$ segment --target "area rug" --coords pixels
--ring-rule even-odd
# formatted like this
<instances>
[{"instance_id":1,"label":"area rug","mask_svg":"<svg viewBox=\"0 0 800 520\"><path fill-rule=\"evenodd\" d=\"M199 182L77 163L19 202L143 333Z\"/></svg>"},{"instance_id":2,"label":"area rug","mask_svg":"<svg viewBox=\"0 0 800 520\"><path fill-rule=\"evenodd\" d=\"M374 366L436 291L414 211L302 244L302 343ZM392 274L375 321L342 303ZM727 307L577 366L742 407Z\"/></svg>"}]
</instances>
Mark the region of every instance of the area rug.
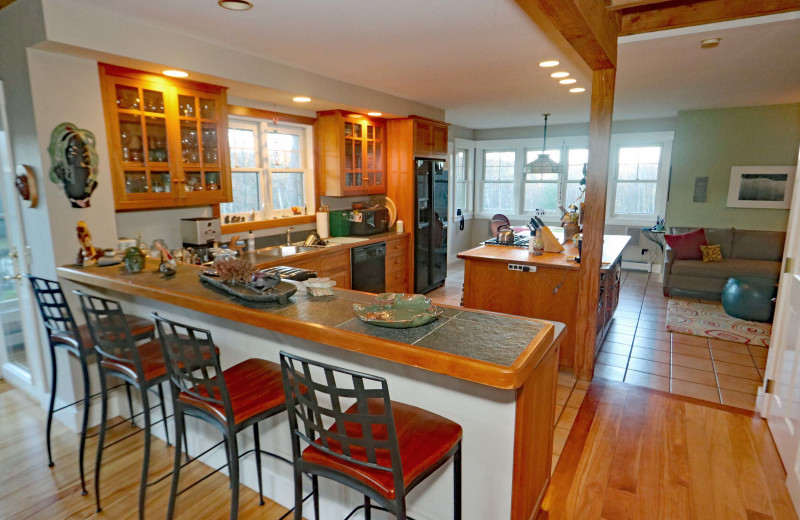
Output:
<instances>
[{"instance_id":1,"label":"area rug","mask_svg":"<svg viewBox=\"0 0 800 520\"><path fill-rule=\"evenodd\" d=\"M666 327L668 331L735 342L764 347L769 347L770 338L772 330L770 324L743 320L727 315L720 304L701 303L689 300L670 299L667 312Z\"/></svg>"}]
</instances>

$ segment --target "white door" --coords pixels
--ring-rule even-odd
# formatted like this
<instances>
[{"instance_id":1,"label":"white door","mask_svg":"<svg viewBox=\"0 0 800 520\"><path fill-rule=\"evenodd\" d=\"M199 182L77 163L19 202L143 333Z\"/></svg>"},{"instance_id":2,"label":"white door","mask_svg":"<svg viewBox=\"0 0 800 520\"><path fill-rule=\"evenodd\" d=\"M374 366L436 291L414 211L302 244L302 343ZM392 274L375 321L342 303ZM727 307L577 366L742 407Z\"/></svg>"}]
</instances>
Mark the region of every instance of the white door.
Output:
<instances>
[{"instance_id":1,"label":"white door","mask_svg":"<svg viewBox=\"0 0 800 520\"><path fill-rule=\"evenodd\" d=\"M773 381L772 393L764 395L761 412L767 421L787 472L787 485L793 500L795 509L800 511L800 471L798 455L800 451L800 212L797 208L800 197L800 176L795 184L784 255L783 272L781 278L766 371L766 378Z\"/></svg>"},{"instance_id":2,"label":"white door","mask_svg":"<svg viewBox=\"0 0 800 520\"><path fill-rule=\"evenodd\" d=\"M25 242L19 202L14 186L15 170L9 136L3 85L0 81L0 363L2 376L16 386L35 396L40 395L44 389L42 379L38 374L42 375L37 333L34 327L38 320L37 311L33 304L30 286L20 275L29 272L29 249Z\"/></svg>"}]
</instances>

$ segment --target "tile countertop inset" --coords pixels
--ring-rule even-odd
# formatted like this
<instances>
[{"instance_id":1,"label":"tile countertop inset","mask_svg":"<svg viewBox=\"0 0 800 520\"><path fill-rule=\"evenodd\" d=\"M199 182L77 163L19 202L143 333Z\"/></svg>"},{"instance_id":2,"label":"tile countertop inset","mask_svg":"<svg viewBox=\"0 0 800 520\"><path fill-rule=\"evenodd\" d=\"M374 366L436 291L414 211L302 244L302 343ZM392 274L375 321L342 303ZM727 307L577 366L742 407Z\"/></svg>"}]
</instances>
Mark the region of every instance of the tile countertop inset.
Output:
<instances>
[{"instance_id":1,"label":"tile countertop inset","mask_svg":"<svg viewBox=\"0 0 800 520\"><path fill-rule=\"evenodd\" d=\"M443 314L438 320L420 327L405 329L395 329L373 326L360 321L353 313L353 303L371 303L375 295L355 291L334 289L334 296L311 297L301 283L292 282L299 288L286 305L242 301L199 280L200 266L180 265L175 276L166 279L157 270L158 262L149 258L146 269L138 274L127 273L121 266L99 267L59 267L59 276L83 284L152 299L331 345L501 388L516 388L535 364L561 337L564 327L561 323L441 306Z\"/></svg>"}]
</instances>

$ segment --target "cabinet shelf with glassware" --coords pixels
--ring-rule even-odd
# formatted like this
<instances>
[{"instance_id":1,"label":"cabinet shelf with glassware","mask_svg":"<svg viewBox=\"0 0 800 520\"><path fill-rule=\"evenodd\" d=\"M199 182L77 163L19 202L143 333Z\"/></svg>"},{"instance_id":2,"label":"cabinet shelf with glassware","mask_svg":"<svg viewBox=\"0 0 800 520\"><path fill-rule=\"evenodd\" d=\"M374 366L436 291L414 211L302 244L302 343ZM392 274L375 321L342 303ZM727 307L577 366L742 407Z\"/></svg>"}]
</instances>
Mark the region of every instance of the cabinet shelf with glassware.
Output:
<instances>
[{"instance_id":1,"label":"cabinet shelf with glassware","mask_svg":"<svg viewBox=\"0 0 800 520\"><path fill-rule=\"evenodd\" d=\"M355 114L345 114L339 110L318 112L318 118L314 126L315 154L317 173L321 188L321 194L327 196L354 196L386 193L385 124L383 120Z\"/></svg>"},{"instance_id":2,"label":"cabinet shelf with glassware","mask_svg":"<svg viewBox=\"0 0 800 520\"><path fill-rule=\"evenodd\" d=\"M213 204L232 201L227 143L226 88L218 86L189 81L178 81L131 69L101 64L100 69L115 202L117 211Z\"/></svg>"}]
</instances>

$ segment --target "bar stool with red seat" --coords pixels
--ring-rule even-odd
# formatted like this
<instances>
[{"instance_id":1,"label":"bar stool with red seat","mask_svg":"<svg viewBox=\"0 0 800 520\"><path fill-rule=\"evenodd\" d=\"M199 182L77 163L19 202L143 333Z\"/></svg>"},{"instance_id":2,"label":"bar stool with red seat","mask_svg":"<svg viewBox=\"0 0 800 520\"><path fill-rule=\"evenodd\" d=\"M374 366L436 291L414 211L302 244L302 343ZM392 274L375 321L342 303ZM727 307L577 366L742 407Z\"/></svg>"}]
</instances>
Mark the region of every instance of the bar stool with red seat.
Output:
<instances>
[{"instance_id":1,"label":"bar stool with red seat","mask_svg":"<svg viewBox=\"0 0 800 520\"><path fill-rule=\"evenodd\" d=\"M231 505L230 516L232 520L238 518L239 484L239 458L251 452L238 453L237 434L252 425L259 490L260 504L264 505L262 484L261 453L266 454L290 464L289 460L270 452L261 450L258 423L286 410L280 366L276 363L260 359L248 359L225 370L221 369L218 352L208 331L166 319L154 314L169 375L177 437L185 431L185 415L207 421L223 435L227 451L231 489ZM172 482L167 515L168 520L173 519L181 466L181 444L176 443ZM210 351L210 356L199 355Z\"/></svg>"},{"instance_id":2,"label":"bar stool with red seat","mask_svg":"<svg viewBox=\"0 0 800 520\"><path fill-rule=\"evenodd\" d=\"M145 343L137 344L120 305L117 301L90 295L77 290L73 293L78 295L95 348L98 359L98 365L102 395L101 418L95 468L95 488L97 512L101 512L100 499L100 473L106 430L108 391L106 378L112 376L124 380L139 391L142 403L144 423L144 451L139 496L139 518L143 519L149 466L151 421L148 391L154 391L159 395L162 418L158 422L163 422L168 446L169 437L166 419L167 418L161 383L167 380L167 370L161 350L160 340L152 340Z\"/></svg>"},{"instance_id":3,"label":"bar stool with red seat","mask_svg":"<svg viewBox=\"0 0 800 520\"><path fill-rule=\"evenodd\" d=\"M291 433L295 475L295 520L302 520L300 476L304 473L326 477L351 487L365 496L364 504L355 508L347 517L364 507L366 520L371 518L371 508L389 511L400 520L406 520L406 495L418 484L453 457L454 463L454 519L461 520L461 426L445 418L411 405L390 401L387 382L383 378L328 365L281 351L280 356ZM334 422L327 429L322 422L323 416ZM370 505L373 499L383 507ZM301 452L301 442L307 446ZM351 385L344 386L345 381L351 381Z\"/></svg>"},{"instance_id":4,"label":"bar stool with red seat","mask_svg":"<svg viewBox=\"0 0 800 520\"><path fill-rule=\"evenodd\" d=\"M50 396L46 427L46 442L49 466L54 467L51 448L51 431L53 414L72 405L83 403L83 414L79 450L79 466L81 481L82 494L86 494L84 471L84 453L91 398L96 396L91 394L89 371L89 358L94 355L94 347L87 325L77 326L59 282L27 274L26 278L30 281L43 322L48 333L51 365L51 379ZM56 359L56 348L61 348L78 359L81 366L84 398L54 410L58 375ZM155 327L149 320L132 315L124 316L135 342L153 338ZM129 407L133 416L129 387L127 385Z\"/></svg>"}]
</instances>

